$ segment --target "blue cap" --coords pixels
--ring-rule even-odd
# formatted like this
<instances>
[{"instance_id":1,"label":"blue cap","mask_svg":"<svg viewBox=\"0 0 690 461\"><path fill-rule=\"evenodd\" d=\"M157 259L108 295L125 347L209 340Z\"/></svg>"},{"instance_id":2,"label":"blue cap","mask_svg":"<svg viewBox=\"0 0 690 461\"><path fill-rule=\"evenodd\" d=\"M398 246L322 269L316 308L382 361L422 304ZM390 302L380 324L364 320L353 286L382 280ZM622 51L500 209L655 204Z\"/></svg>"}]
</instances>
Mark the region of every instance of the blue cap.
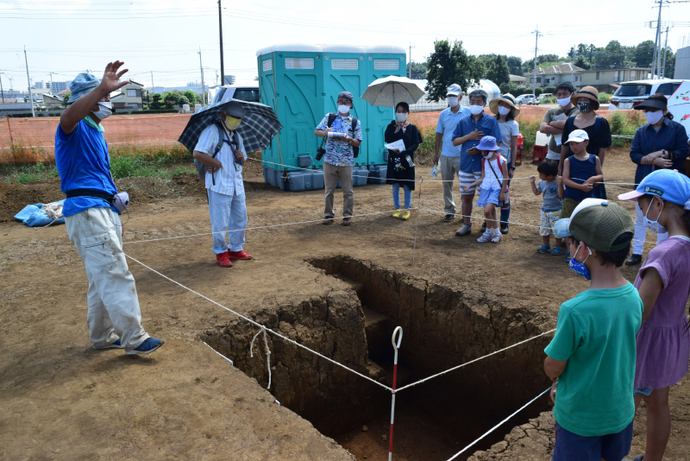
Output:
<instances>
[{"instance_id":1,"label":"blue cap","mask_svg":"<svg viewBox=\"0 0 690 461\"><path fill-rule=\"evenodd\" d=\"M496 143L496 138L492 136L482 136L480 143L475 147L480 150L491 151L495 151L499 148Z\"/></svg>"},{"instance_id":2,"label":"blue cap","mask_svg":"<svg viewBox=\"0 0 690 461\"><path fill-rule=\"evenodd\" d=\"M569 230L569 226L570 220L569 218L563 218L558 220L557 220L553 227L553 231L556 238L563 238L572 236Z\"/></svg>"},{"instance_id":3,"label":"blue cap","mask_svg":"<svg viewBox=\"0 0 690 461\"><path fill-rule=\"evenodd\" d=\"M664 169L660 169L651 173L645 177L635 190L618 196L618 200L634 200L646 194L655 195L666 201L683 206L687 209L690 209L690 178L682 174L675 170Z\"/></svg>"},{"instance_id":4,"label":"blue cap","mask_svg":"<svg viewBox=\"0 0 690 461\"><path fill-rule=\"evenodd\" d=\"M68 101L68 105L72 103L84 96L96 88L100 83L100 79L98 79L92 75L87 73L79 73L76 77L70 84L71 97Z\"/></svg>"}]
</instances>

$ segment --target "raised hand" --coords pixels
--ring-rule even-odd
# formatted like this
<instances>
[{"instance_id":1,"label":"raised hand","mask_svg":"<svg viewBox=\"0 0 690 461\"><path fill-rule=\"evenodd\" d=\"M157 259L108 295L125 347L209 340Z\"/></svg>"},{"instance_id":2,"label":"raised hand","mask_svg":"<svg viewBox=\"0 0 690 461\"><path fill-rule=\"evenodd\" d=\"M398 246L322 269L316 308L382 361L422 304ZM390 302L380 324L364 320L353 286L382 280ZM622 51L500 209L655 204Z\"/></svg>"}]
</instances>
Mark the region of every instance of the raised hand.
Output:
<instances>
[{"instance_id":1,"label":"raised hand","mask_svg":"<svg viewBox=\"0 0 690 461\"><path fill-rule=\"evenodd\" d=\"M109 62L105 69L100 85L102 89L110 93L130 83L130 81L117 82L129 69L125 69L119 72L120 67L121 67L125 64L121 61Z\"/></svg>"}]
</instances>

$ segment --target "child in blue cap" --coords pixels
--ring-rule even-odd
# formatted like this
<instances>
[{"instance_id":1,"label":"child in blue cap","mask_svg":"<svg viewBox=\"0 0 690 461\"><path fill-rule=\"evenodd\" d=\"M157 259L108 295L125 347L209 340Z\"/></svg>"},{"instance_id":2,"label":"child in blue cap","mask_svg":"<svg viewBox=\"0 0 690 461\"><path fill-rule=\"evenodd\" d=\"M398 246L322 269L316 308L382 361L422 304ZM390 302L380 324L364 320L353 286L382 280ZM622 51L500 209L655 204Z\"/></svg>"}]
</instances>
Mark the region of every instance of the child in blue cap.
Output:
<instances>
[{"instance_id":1,"label":"child in blue cap","mask_svg":"<svg viewBox=\"0 0 690 461\"><path fill-rule=\"evenodd\" d=\"M619 200L635 200L644 214L645 225L655 233L668 233L669 237L659 243L649 253L638 273L634 285L638 290L644 306L642 325L636 339L637 355L634 385L634 398L636 406L644 399L647 413L647 432L645 454L637 456L635 460L653 461L662 459L671 431L671 419L668 399L670 386L679 382L688 372L688 364L690 360L690 336L685 311L690 291L690 178L674 170L659 169L645 177L635 191L619 195Z\"/></svg>"},{"instance_id":2,"label":"child in blue cap","mask_svg":"<svg viewBox=\"0 0 690 461\"><path fill-rule=\"evenodd\" d=\"M480 194L477 206L484 207L487 229L477 241L481 243L490 242L497 243L502 241L503 237L499 230L498 220L496 218L496 207L504 203L507 191L508 175L506 159L496 152L498 148L495 136L484 136L476 147L482 154L482 171L479 179L470 184L463 187L464 192L480 185Z\"/></svg>"}]
</instances>

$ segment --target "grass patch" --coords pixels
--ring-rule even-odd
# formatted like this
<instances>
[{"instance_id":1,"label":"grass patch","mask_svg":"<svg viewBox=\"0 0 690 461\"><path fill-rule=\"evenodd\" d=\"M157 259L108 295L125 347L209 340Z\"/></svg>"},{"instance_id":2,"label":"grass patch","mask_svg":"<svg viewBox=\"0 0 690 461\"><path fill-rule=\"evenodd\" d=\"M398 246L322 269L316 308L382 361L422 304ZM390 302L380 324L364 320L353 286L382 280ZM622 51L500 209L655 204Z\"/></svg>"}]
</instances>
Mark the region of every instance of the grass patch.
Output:
<instances>
[{"instance_id":1,"label":"grass patch","mask_svg":"<svg viewBox=\"0 0 690 461\"><path fill-rule=\"evenodd\" d=\"M122 146L114 146L110 148L111 173L115 179L130 177L152 177L164 179L170 179L184 174L196 172L191 155L183 146L175 145L171 147L152 147ZM5 182L25 184L26 183L51 180L59 177L54 162L43 162L39 163L7 164L0 166L0 174Z\"/></svg>"}]
</instances>

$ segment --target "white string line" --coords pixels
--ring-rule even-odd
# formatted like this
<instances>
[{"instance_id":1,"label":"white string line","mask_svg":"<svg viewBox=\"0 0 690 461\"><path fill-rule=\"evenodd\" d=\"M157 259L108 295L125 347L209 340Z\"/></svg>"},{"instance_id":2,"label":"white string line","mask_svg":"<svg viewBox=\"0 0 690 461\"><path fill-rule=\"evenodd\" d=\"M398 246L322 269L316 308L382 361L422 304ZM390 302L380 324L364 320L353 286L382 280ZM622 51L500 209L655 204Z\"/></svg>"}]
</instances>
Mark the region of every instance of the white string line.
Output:
<instances>
[{"instance_id":1,"label":"white string line","mask_svg":"<svg viewBox=\"0 0 690 461\"><path fill-rule=\"evenodd\" d=\"M240 229L230 230L230 229L223 231L184 235L180 236L165 237L154 239L140 240L128 242L123 242L123 244L129 244L144 243L176 239L188 238L218 234L221 234L254 230L282 227L303 224L310 224L322 222L324 218L319 219L299 222L282 223L263 226L251 227ZM375 215L391 213L396 210L387 210L389 211L384 211L353 215L352 218L365 217ZM411 209L416 211L416 208Z\"/></svg>"},{"instance_id":2,"label":"white string line","mask_svg":"<svg viewBox=\"0 0 690 461\"><path fill-rule=\"evenodd\" d=\"M322 171L321 169L317 169L305 167L301 167L274 162L248 157L248 160L284 167L290 168L290 170L284 170L284 172L297 171ZM638 186L638 183L623 183L600 181L595 184L615 185ZM437 182L435 183L453 182L459 180L454 178L450 180L438 179L426 179L427 182ZM396 179L397 182L420 182L422 179ZM525 177L518 177L508 178L511 180L527 180L531 178L531 176L527 176ZM369 175L358 175L353 172L352 177L368 178L372 177ZM572 178L570 179L584 180L583 178ZM359 165L363 168L366 168L366 165Z\"/></svg>"},{"instance_id":3,"label":"white string line","mask_svg":"<svg viewBox=\"0 0 690 461\"><path fill-rule=\"evenodd\" d=\"M549 387L506 418L493 427L488 431L446 461L451 461L455 459L464 452L494 431L498 428L538 399L551 390L552 386Z\"/></svg>"},{"instance_id":4,"label":"white string line","mask_svg":"<svg viewBox=\"0 0 690 461\"><path fill-rule=\"evenodd\" d=\"M174 284L188 291L225 310L234 314L240 318L296 346L314 354L365 379L391 392L394 390L392 388L381 383L322 354L283 335L270 329L263 325L235 311L176 281L156 270L125 253L125 256L145 268Z\"/></svg>"},{"instance_id":5,"label":"white string line","mask_svg":"<svg viewBox=\"0 0 690 461\"><path fill-rule=\"evenodd\" d=\"M524 340L493 352L483 356L464 363L451 368L415 382L401 387L392 392L396 393L417 385L448 373L464 367L471 364L499 353L518 346L548 334L555 332L555 328L533 337Z\"/></svg>"},{"instance_id":6,"label":"white string line","mask_svg":"<svg viewBox=\"0 0 690 461\"><path fill-rule=\"evenodd\" d=\"M234 366L234 365L233 361L222 354L216 350L211 346L205 342L202 343L212 350L221 357L227 361L232 365Z\"/></svg>"},{"instance_id":7,"label":"white string line","mask_svg":"<svg viewBox=\"0 0 690 461\"><path fill-rule=\"evenodd\" d=\"M271 385L272 378L272 374L270 364L270 358L271 352L267 340L266 329L262 328L255 334L251 342L250 349L250 357L252 358L254 357L253 353L253 349L254 343L259 334L263 333L267 361L268 377L268 382L267 389L270 389Z\"/></svg>"}]
</instances>

